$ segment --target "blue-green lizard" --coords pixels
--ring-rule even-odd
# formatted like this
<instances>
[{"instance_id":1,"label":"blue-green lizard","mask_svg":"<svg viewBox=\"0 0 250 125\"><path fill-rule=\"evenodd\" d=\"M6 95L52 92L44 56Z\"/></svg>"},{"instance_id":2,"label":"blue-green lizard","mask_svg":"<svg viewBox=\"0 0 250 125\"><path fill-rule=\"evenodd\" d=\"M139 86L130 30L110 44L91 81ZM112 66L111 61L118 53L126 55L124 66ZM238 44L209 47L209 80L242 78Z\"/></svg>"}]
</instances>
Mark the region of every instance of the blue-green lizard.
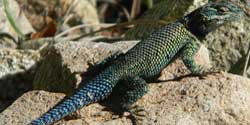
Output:
<instances>
[{"instance_id":1,"label":"blue-green lizard","mask_svg":"<svg viewBox=\"0 0 250 125\"><path fill-rule=\"evenodd\" d=\"M80 108L87 105L107 98L118 84L123 84L119 81L127 80L130 87L122 97L122 100L120 106L129 111L132 104L142 97L148 90L148 85L144 79L158 75L164 67L165 67L177 56L181 56L185 64L193 74L202 74L206 72L199 66L194 61L193 57L199 48L200 44L200 40L204 38L207 34L226 23L240 19L244 14L242 10L231 2L223 0L225 1L211 2L197 9L180 19L163 27L146 38L142 39L141 41L125 54L120 56L116 59L110 65L82 87L72 96L67 99L63 102L59 104L37 119L31 122L31 124L38 125L47 124L51 124L59 120Z\"/></svg>"}]
</instances>

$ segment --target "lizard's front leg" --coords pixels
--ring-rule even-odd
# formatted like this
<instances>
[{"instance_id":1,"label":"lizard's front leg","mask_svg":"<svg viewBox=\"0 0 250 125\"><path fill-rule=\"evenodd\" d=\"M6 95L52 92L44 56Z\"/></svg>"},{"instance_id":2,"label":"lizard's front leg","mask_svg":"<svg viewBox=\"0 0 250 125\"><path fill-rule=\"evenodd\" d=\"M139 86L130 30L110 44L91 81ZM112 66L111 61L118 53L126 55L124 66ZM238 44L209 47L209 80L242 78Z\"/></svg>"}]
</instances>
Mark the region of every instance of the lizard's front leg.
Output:
<instances>
[{"instance_id":1,"label":"lizard's front leg","mask_svg":"<svg viewBox=\"0 0 250 125\"><path fill-rule=\"evenodd\" d=\"M205 75L212 72L213 72L217 71L213 68L208 67L204 66L198 65L194 59L195 54L196 54L200 47L200 43L199 40L195 39L197 40L192 39L189 43L185 45L182 51L181 56L183 61L185 65L192 73L192 74L197 75Z\"/></svg>"}]
</instances>

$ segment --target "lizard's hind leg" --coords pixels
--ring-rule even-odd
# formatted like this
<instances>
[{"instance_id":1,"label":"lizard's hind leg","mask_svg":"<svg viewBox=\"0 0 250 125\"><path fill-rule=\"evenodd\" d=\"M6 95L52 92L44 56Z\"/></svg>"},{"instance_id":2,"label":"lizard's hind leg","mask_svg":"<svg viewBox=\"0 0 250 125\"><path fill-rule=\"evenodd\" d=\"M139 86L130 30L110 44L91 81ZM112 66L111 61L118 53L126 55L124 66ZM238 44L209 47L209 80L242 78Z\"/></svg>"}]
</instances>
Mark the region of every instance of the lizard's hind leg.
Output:
<instances>
[{"instance_id":1,"label":"lizard's hind leg","mask_svg":"<svg viewBox=\"0 0 250 125\"><path fill-rule=\"evenodd\" d=\"M121 97L122 99L121 104L120 104L123 110L129 112L132 117L137 121L141 121L145 115L146 112L145 111L142 107L136 105L135 107L134 104L138 99L139 99L146 93L148 92L148 85L145 80L139 77L134 77L132 78L128 78L127 80L128 84L128 88L126 90L125 94Z\"/></svg>"}]
</instances>

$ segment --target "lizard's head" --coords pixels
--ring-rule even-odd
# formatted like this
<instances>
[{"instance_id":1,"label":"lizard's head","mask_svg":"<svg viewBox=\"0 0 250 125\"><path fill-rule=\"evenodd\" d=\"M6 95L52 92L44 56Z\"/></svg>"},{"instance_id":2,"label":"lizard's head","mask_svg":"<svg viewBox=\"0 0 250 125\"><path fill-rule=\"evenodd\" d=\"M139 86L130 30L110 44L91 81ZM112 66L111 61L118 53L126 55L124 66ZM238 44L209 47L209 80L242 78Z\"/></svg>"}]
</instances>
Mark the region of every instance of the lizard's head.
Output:
<instances>
[{"instance_id":1,"label":"lizard's head","mask_svg":"<svg viewBox=\"0 0 250 125\"><path fill-rule=\"evenodd\" d=\"M232 3L233 2L223 0L223 1L214 2L210 2L207 4L189 14L185 17L186 22L185 22L188 29L193 33L198 36L204 36L211 31L212 31L226 23L233 21L239 20L242 16L243 18L244 13L239 7Z\"/></svg>"}]
</instances>

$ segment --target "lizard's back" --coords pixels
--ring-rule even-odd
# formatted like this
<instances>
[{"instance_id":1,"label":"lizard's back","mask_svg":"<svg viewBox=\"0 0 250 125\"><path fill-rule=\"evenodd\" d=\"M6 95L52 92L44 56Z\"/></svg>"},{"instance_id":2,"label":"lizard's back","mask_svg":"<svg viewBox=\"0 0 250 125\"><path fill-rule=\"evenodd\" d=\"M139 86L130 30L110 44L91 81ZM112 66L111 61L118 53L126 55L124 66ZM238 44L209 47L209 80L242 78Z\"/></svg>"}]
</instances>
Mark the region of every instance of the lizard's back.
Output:
<instances>
[{"instance_id":1,"label":"lizard's back","mask_svg":"<svg viewBox=\"0 0 250 125\"><path fill-rule=\"evenodd\" d=\"M180 51L183 46L187 44L188 40L192 38L191 33L189 33L181 23L177 22L167 25L156 32L155 32L148 37L149 38L144 39L134 47L127 53L122 57L118 59L117 64L113 65L119 67L120 70L124 70L127 72L126 76L137 76L148 77L153 76L159 73L163 67L165 67L176 54L179 50Z\"/></svg>"}]
</instances>

